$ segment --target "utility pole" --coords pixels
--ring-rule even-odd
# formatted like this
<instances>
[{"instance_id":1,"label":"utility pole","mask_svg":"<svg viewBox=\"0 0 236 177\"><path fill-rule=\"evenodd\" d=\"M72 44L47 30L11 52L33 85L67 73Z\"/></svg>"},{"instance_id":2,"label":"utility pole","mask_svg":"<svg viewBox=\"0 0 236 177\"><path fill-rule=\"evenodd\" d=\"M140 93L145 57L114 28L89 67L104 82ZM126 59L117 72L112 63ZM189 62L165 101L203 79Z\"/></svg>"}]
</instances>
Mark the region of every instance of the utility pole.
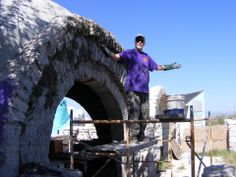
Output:
<instances>
[{"instance_id":1,"label":"utility pole","mask_svg":"<svg viewBox=\"0 0 236 177\"><path fill-rule=\"evenodd\" d=\"M234 106L234 116L236 114L235 109L235 103Z\"/></svg>"}]
</instances>

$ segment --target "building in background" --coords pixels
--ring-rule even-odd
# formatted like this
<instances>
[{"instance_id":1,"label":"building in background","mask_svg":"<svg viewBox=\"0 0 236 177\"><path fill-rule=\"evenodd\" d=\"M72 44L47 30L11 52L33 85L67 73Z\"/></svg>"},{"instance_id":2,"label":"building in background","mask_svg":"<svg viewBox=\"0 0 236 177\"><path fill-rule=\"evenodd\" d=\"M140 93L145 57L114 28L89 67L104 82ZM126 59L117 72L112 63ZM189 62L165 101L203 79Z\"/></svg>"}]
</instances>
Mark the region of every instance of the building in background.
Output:
<instances>
[{"instance_id":1,"label":"building in background","mask_svg":"<svg viewBox=\"0 0 236 177\"><path fill-rule=\"evenodd\" d=\"M189 118L190 118L190 111L189 107L192 105L193 106L194 120L195 120L194 125L197 127L204 127L205 125L205 120L201 120L204 119L206 117L205 112L205 103L204 92L202 89L201 91L193 92L194 93L183 94L185 101L185 105L187 109L186 110L186 117Z\"/></svg>"},{"instance_id":2,"label":"building in background","mask_svg":"<svg viewBox=\"0 0 236 177\"><path fill-rule=\"evenodd\" d=\"M193 106L194 122L194 127L205 127L207 121L203 120L205 117L205 103L204 90L194 92L185 94L180 94L184 97L185 107L185 117L188 119L190 119L190 106ZM181 142L181 140L185 140L184 134L185 130L189 130L190 126L191 125L187 122L177 122L175 125L175 139L179 142ZM189 134L190 136L190 131Z\"/></svg>"}]
</instances>

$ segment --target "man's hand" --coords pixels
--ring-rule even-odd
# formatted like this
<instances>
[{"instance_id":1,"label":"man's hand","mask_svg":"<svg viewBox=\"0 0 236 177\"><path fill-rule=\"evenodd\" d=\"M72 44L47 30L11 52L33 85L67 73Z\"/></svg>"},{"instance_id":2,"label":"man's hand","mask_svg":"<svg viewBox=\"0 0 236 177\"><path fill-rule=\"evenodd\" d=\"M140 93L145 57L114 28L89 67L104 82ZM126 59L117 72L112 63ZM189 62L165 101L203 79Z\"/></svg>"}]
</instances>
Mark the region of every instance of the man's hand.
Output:
<instances>
[{"instance_id":1,"label":"man's hand","mask_svg":"<svg viewBox=\"0 0 236 177\"><path fill-rule=\"evenodd\" d=\"M104 53L106 57L112 57L113 53L114 52L112 52L103 44L102 43L101 48Z\"/></svg>"},{"instance_id":2,"label":"man's hand","mask_svg":"<svg viewBox=\"0 0 236 177\"><path fill-rule=\"evenodd\" d=\"M177 69L181 68L181 65L176 63L177 62L167 65L164 65L165 69L164 67L164 71L175 69Z\"/></svg>"}]
</instances>

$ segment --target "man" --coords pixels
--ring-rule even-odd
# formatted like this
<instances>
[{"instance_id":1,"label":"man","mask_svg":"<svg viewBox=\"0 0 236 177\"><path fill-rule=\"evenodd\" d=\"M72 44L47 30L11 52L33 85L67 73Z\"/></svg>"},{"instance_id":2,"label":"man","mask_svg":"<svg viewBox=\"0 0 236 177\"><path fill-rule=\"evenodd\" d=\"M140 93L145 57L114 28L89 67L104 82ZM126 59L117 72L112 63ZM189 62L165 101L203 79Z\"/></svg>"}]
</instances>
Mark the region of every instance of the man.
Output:
<instances>
[{"instance_id":1,"label":"man","mask_svg":"<svg viewBox=\"0 0 236 177\"><path fill-rule=\"evenodd\" d=\"M125 50L117 54L113 53L104 46L102 48L106 55L107 55L118 61L123 60L126 66L127 74L126 76L125 89L127 95L127 99L129 115L128 116L129 120L143 120L148 119L149 115L149 71L158 70L164 70L164 71L173 69L177 69L181 67L180 65L175 63L168 65L162 65L156 64L154 60L146 53L142 50L145 44L145 37L141 34L137 34L135 38L135 48L131 49ZM130 124L130 138L135 141L137 140L142 141L145 137L144 132L147 124Z\"/></svg>"}]
</instances>

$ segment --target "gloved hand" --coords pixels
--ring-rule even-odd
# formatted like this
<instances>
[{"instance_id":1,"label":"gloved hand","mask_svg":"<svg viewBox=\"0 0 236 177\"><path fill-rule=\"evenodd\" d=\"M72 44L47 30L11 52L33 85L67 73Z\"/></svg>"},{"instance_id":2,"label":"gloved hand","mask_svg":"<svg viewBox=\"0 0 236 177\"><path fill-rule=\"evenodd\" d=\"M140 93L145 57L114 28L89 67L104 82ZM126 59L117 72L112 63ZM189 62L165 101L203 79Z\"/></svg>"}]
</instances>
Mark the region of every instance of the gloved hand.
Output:
<instances>
[{"instance_id":1,"label":"gloved hand","mask_svg":"<svg viewBox=\"0 0 236 177\"><path fill-rule=\"evenodd\" d=\"M176 62L168 65L164 65L165 68L164 71L175 69L177 69L181 68L181 65L176 63Z\"/></svg>"},{"instance_id":2,"label":"gloved hand","mask_svg":"<svg viewBox=\"0 0 236 177\"><path fill-rule=\"evenodd\" d=\"M104 53L106 57L112 57L113 53L114 52L112 52L103 44L102 43L101 48Z\"/></svg>"}]
</instances>

